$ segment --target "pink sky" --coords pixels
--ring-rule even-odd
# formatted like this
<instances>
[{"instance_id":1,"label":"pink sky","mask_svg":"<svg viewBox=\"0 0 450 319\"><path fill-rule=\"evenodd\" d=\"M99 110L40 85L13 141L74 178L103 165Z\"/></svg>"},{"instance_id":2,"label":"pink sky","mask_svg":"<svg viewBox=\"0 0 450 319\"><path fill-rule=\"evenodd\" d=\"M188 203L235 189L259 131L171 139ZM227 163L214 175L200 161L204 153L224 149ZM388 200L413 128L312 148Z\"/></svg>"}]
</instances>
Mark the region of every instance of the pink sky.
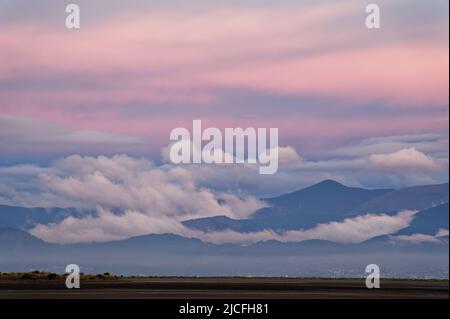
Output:
<instances>
[{"instance_id":1,"label":"pink sky","mask_svg":"<svg viewBox=\"0 0 450 319\"><path fill-rule=\"evenodd\" d=\"M157 146L167 144L169 130L182 124L187 125L197 118L217 127L234 126L280 127L282 140L307 145L313 149L317 143L330 144L349 139L399 134L447 132L448 120L448 31L442 28L448 24L448 19L435 19L421 29L387 19L381 30L367 30L364 24L364 8L359 1L348 1L345 6L340 3L317 4L299 8L282 6L241 8L235 6L183 11L168 7L153 11L129 10L100 19L97 23L84 24L79 32L47 25L36 20L9 24L0 28L0 103L0 115L45 120L65 127L69 130L87 130L134 135L152 140ZM235 105L235 97L241 94L245 96L239 105ZM386 5L388 10L397 10Z\"/></svg>"}]
</instances>

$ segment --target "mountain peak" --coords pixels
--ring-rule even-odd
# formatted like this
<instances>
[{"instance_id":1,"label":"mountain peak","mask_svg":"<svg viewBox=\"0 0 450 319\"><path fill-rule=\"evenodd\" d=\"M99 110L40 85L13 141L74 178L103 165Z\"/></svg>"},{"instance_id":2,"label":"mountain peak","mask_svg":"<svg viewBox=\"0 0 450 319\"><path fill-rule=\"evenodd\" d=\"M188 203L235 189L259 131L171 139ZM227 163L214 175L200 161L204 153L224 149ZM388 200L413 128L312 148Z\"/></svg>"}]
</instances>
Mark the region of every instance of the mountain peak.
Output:
<instances>
[{"instance_id":1,"label":"mountain peak","mask_svg":"<svg viewBox=\"0 0 450 319\"><path fill-rule=\"evenodd\" d=\"M302 191L312 191L316 192L316 191L320 192L327 191L325 192L334 191L342 191L346 189L350 189L350 188L336 181L329 179L320 182L316 184L314 184L301 190Z\"/></svg>"},{"instance_id":2,"label":"mountain peak","mask_svg":"<svg viewBox=\"0 0 450 319\"><path fill-rule=\"evenodd\" d=\"M17 229L15 229L7 227L1 227L0 230L0 245L5 244L12 245L41 244L44 242L39 238L35 237L27 232Z\"/></svg>"},{"instance_id":3,"label":"mountain peak","mask_svg":"<svg viewBox=\"0 0 450 319\"><path fill-rule=\"evenodd\" d=\"M329 179L325 180L324 180L312 186L312 187L317 186L337 187L346 187L346 186L336 181Z\"/></svg>"}]
</instances>

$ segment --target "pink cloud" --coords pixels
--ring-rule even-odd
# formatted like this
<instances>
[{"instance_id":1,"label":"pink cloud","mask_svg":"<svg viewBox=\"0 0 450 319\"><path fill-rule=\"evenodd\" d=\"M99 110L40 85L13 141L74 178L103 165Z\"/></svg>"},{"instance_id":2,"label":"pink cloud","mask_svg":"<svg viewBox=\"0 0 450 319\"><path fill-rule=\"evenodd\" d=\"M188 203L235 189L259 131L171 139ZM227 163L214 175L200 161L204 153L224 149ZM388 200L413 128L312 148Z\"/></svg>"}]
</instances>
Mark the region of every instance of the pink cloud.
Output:
<instances>
[{"instance_id":1,"label":"pink cloud","mask_svg":"<svg viewBox=\"0 0 450 319\"><path fill-rule=\"evenodd\" d=\"M149 13L122 13L100 23L87 26L76 32L36 25L8 26L0 29L0 59L9 63L0 63L0 83L10 84L8 88L0 90L0 114L48 119L75 130L93 130L140 135L161 145L166 145L169 131L177 125L189 126L194 115L210 125L221 127L279 127L283 139L296 140L315 148L326 147L325 143L316 143L321 139L330 144L339 139L377 135L447 131L448 113L382 115L377 118L366 114L348 116L357 103L388 106L395 110L409 108L438 110L448 104L448 45L438 34L424 37L406 37L396 44L377 36L375 42L368 41L365 27L349 23L339 24L344 17L349 21L365 10L359 1L350 1L345 4L317 5L297 10L291 8L213 9L202 11L188 11L162 10ZM224 114L224 103L218 104L217 89L236 89L288 96L314 96L340 102L333 105L321 105L322 111L315 114L258 114L237 119L235 114ZM185 104L191 113L169 111L153 114L152 108L166 103ZM146 116L131 116L127 107L136 102L142 103L150 110ZM339 116L324 115L327 108L332 108Z\"/></svg>"},{"instance_id":2,"label":"pink cloud","mask_svg":"<svg viewBox=\"0 0 450 319\"><path fill-rule=\"evenodd\" d=\"M335 20L358 12L362 6L355 1L343 6L330 5L313 7L308 10L264 9L242 10L220 10L197 12L158 11L150 14L126 15L115 17L109 21L74 32L27 26L6 28L0 31L0 58L11 62L0 67L0 79L8 79L13 76L26 77L28 73L41 72L45 75L54 72L69 73L95 79L105 89L85 90L67 88L50 94L70 99L111 101L136 99L161 102L169 100L180 101L207 102L210 98L206 92L212 87L226 87L261 90L281 94L304 94L367 101L382 100L395 104L424 105L443 105L448 100L448 46L435 38L426 41L418 39L398 44L381 43L376 45L365 45L366 29L335 25ZM30 94L38 94L32 89L23 88L20 95L29 90ZM20 98L12 91L10 99ZM302 54L311 51L317 54Z\"/></svg>"},{"instance_id":3,"label":"pink cloud","mask_svg":"<svg viewBox=\"0 0 450 319\"><path fill-rule=\"evenodd\" d=\"M212 80L219 85L225 85L292 94L309 94L322 96L337 97L353 101L381 100L394 104L441 106L448 100L448 49L427 43L413 43L408 45L392 45L366 48L353 51L338 52L305 58L260 65L251 65L245 68L226 70L212 74Z\"/></svg>"},{"instance_id":4,"label":"pink cloud","mask_svg":"<svg viewBox=\"0 0 450 319\"><path fill-rule=\"evenodd\" d=\"M439 166L433 159L422 152L417 150L413 147L399 150L398 151L386 154L374 154L369 157L370 164L374 166L382 169L391 170L399 170L403 169L412 170L438 170Z\"/></svg>"}]
</instances>

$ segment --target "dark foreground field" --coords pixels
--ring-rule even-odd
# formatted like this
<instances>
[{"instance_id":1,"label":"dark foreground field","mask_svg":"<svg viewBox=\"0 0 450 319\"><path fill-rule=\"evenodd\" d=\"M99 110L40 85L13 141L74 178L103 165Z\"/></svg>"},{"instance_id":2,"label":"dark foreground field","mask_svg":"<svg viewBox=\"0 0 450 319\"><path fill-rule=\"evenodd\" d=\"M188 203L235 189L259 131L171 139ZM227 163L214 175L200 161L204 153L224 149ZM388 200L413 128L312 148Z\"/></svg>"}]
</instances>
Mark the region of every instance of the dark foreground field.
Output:
<instances>
[{"instance_id":1,"label":"dark foreground field","mask_svg":"<svg viewBox=\"0 0 450 319\"><path fill-rule=\"evenodd\" d=\"M143 298L156 299L160 298L175 299L185 299L189 298L198 299L276 299L349 298L449 298L449 280L382 280L380 289L367 290L363 279L302 279L280 278L129 278L95 279L82 280L80 289L66 289L63 279L50 280L46 279L21 279L0 279L0 298L29 298L33 299L46 298Z\"/></svg>"}]
</instances>

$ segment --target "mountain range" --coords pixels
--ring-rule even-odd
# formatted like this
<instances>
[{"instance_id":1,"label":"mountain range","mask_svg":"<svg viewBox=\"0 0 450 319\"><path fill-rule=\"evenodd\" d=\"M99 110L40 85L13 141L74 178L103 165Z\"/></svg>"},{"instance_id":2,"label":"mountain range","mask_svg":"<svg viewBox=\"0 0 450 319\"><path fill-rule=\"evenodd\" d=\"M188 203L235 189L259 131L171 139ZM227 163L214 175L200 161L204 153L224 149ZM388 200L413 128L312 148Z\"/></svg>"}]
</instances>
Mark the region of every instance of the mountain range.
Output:
<instances>
[{"instance_id":1,"label":"mountain range","mask_svg":"<svg viewBox=\"0 0 450 319\"><path fill-rule=\"evenodd\" d=\"M264 199L269 206L259 210L246 220L236 220L221 216L184 221L185 225L193 229L208 231L233 230L240 232L249 232L269 229L276 232L311 228L320 223L326 223L366 214L395 214L404 209L418 211L410 225L397 233L373 238L363 243L345 244L322 240L308 240L297 243L284 243L271 240L248 245L228 244L217 245L171 234L149 235L102 243L56 244L47 243L26 232L37 224L57 223L68 216L80 217L86 214L95 215L94 211L84 212L68 208L31 208L0 206L0 271L22 271L39 268L54 271L63 271L64 265L70 263L79 263L87 272L104 271L129 274L186 275L273 275L332 276L360 276L368 262L382 264L390 276L448 278L448 232L435 241L412 242L392 240L397 236L435 236L440 230L449 230L448 184L409 187L397 190L387 189L370 190L345 186L334 181L327 180L307 188L274 198Z\"/></svg>"},{"instance_id":2,"label":"mountain range","mask_svg":"<svg viewBox=\"0 0 450 319\"><path fill-rule=\"evenodd\" d=\"M310 187L288 194L265 200L270 206L259 210L246 220L234 220L224 216L220 216L184 221L185 225L191 228L205 231L224 230L229 229L244 232L249 232L270 229L277 231L281 231L310 228L320 223L324 223L365 214L376 213L394 214L406 209L421 211L447 203L449 198L449 184L432 185L411 187L398 190L387 189L369 190L360 188L348 187L334 181L326 180Z\"/></svg>"}]
</instances>

